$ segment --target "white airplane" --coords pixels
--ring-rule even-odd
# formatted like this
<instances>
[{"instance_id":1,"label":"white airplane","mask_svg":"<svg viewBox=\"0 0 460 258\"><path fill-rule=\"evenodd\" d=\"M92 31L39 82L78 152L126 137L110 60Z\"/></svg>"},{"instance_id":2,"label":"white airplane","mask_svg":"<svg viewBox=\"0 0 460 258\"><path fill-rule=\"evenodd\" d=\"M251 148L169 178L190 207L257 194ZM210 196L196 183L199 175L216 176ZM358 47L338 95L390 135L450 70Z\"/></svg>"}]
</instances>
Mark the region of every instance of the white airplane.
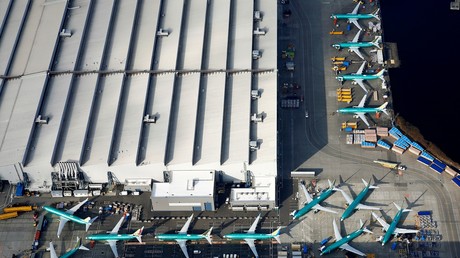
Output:
<instances>
[{"instance_id":1,"label":"white airplane","mask_svg":"<svg viewBox=\"0 0 460 258\"><path fill-rule=\"evenodd\" d=\"M362 99L358 105L358 106L349 107L343 108L338 109L337 112L340 113L346 113L350 114L351 113L358 117L369 127L370 125L365 115L368 113L373 113L382 112L389 116L389 114L386 109L386 107L388 104L388 102L386 102L380 106L378 107L364 107L365 102L367 98L367 93Z\"/></svg>"},{"instance_id":2,"label":"white airplane","mask_svg":"<svg viewBox=\"0 0 460 258\"><path fill-rule=\"evenodd\" d=\"M276 239L277 242L281 244L280 237L280 231L281 227L279 227L273 232L268 234L258 233L255 232L256 228L261 216L261 214L258 215L258 216L251 226L247 233L233 233L225 235L224 238L236 240L245 240L245 241L248 245L255 256L257 258L259 257L257 250L254 243L255 240L263 240Z\"/></svg>"},{"instance_id":3,"label":"white airplane","mask_svg":"<svg viewBox=\"0 0 460 258\"><path fill-rule=\"evenodd\" d=\"M82 245L81 240L78 236L77 238L77 241L75 247L66 253L59 257L60 258L67 258L71 256L77 252L79 250L84 250L88 251L89 249ZM54 246L52 242L50 242L48 250L50 251L50 257L53 258L58 258L58 256L54 248Z\"/></svg>"},{"instance_id":4,"label":"white airplane","mask_svg":"<svg viewBox=\"0 0 460 258\"><path fill-rule=\"evenodd\" d=\"M96 241L106 241L107 243L110 247L115 257L119 257L116 245L117 241L122 240L128 240L136 238L139 242L140 243L142 243L142 232L144 228L144 227L141 228L131 234L118 234L118 232L124 220L128 215L126 215L121 217L121 218L114 228L108 233L110 234L96 234L87 236L86 239Z\"/></svg>"},{"instance_id":5,"label":"white airplane","mask_svg":"<svg viewBox=\"0 0 460 258\"><path fill-rule=\"evenodd\" d=\"M343 14L332 14L330 18L335 19L347 19L349 23L353 23L359 30L362 30L362 28L358 22L359 19L369 19L374 18L378 20L380 20L380 18L378 14L379 13L379 9L370 14L358 14L359 7L361 3L359 1L358 3L354 9L351 13Z\"/></svg>"},{"instance_id":6,"label":"white airplane","mask_svg":"<svg viewBox=\"0 0 460 258\"><path fill-rule=\"evenodd\" d=\"M398 210L398 211L393 220L391 224L388 224L386 221L379 217L373 212L372 213L373 217L383 226L382 231L386 231L386 234L382 237L380 239L381 243L382 241L382 246L386 244L390 239L391 235L405 234L416 233L420 231L418 230L406 229L401 228L397 228L397 225L401 219L402 213L413 211L410 209L403 209L395 203L394 204Z\"/></svg>"},{"instance_id":7,"label":"white airplane","mask_svg":"<svg viewBox=\"0 0 460 258\"><path fill-rule=\"evenodd\" d=\"M336 241L327 247L326 246L322 246L320 255L328 254L337 249L340 249L355 253L356 254L362 256L366 256L366 254L349 245L348 242L352 241L354 239L359 236L364 232L369 233L373 233L365 227L361 219L360 222L360 227L359 229L344 237L341 235L336 223L335 219L334 218L333 223L335 238Z\"/></svg>"},{"instance_id":8,"label":"white airplane","mask_svg":"<svg viewBox=\"0 0 460 258\"><path fill-rule=\"evenodd\" d=\"M192 214L187 221L183 226L179 232L178 234L159 234L154 237L162 241L167 240L175 240L179 245L183 253L186 258L190 258L189 257L186 245L187 241L205 239L207 240L209 244L212 244L212 239L211 234L213 227L201 234L188 234L188 229L193 218L193 214Z\"/></svg>"},{"instance_id":9,"label":"white airplane","mask_svg":"<svg viewBox=\"0 0 460 258\"><path fill-rule=\"evenodd\" d=\"M359 50L361 48L376 47L381 50L380 42L381 44L381 36L376 36L375 39L370 42L359 42L358 40L360 36L361 31L360 29L351 42L344 42L333 44L332 47L339 49L344 48L348 48L350 52L352 51L356 53L362 60L366 60L362 54Z\"/></svg>"},{"instance_id":10,"label":"white airplane","mask_svg":"<svg viewBox=\"0 0 460 258\"><path fill-rule=\"evenodd\" d=\"M59 210L55 208L49 206L45 206L43 207L46 211L56 215L60 217L60 220L57 233L58 239L63 229L65 224L69 221L71 221L75 222L79 224L83 224L86 226L86 230L87 232L90 226L97 218L97 216L92 219L89 216L85 219L83 219L74 215L73 214L83 205L88 201L88 198L86 199L70 209L66 211Z\"/></svg>"},{"instance_id":11,"label":"white airplane","mask_svg":"<svg viewBox=\"0 0 460 258\"><path fill-rule=\"evenodd\" d=\"M385 82L384 75L385 69L384 69L379 72L375 74L362 74L365 66L366 62L364 61L357 72L355 73L348 74L342 75L337 76L336 79L341 82L348 80L352 80L352 84L358 84L366 93L367 95L368 91L363 83L364 80L369 80L380 79Z\"/></svg>"}]
</instances>

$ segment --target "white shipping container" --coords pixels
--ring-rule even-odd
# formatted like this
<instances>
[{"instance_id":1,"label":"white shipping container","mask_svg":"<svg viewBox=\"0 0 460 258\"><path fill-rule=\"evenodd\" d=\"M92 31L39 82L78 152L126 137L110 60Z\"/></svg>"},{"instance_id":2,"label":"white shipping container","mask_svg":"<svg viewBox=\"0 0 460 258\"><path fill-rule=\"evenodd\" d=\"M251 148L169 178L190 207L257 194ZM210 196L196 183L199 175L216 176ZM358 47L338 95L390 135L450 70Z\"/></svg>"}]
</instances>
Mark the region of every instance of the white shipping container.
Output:
<instances>
[{"instance_id":1,"label":"white shipping container","mask_svg":"<svg viewBox=\"0 0 460 258\"><path fill-rule=\"evenodd\" d=\"M118 194L123 196L125 195L128 195L128 191L123 191Z\"/></svg>"},{"instance_id":2,"label":"white shipping container","mask_svg":"<svg viewBox=\"0 0 460 258\"><path fill-rule=\"evenodd\" d=\"M64 191L63 194L64 197L68 197L72 196L72 191Z\"/></svg>"}]
</instances>

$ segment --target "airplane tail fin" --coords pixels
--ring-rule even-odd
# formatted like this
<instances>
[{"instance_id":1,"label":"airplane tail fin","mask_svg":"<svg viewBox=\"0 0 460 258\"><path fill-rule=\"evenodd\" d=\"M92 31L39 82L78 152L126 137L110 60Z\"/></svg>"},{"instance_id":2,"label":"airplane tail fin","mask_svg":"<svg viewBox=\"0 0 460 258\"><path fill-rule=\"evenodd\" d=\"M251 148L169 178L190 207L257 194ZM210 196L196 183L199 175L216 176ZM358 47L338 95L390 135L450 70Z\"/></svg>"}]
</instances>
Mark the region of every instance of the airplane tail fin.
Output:
<instances>
[{"instance_id":1,"label":"airplane tail fin","mask_svg":"<svg viewBox=\"0 0 460 258\"><path fill-rule=\"evenodd\" d=\"M376 76L377 76L381 79L384 80L383 77L384 72L385 74L385 69L383 69L377 73Z\"/></svg>"},{"instance_id":2,"label":"airplane tail fin","mask_svg":"<svg viewBox=\"0 0 460 258\"><path fill-rule=\"evenodd\" d=\"M138 242L142 243L142 232L144 228L145 227L143 227L139 229L132 234L132 236L135 236L138 241Z\"/></svg>"},{"instance_id":3,"label":"airplane tail fin","mask_svg":"<svg viewBox=\"0 0 460 258\"><path fill-rule=\"evenodd\" d=\"M380 20L379 11L381 10L379 8L370 15L373 16L375 19Z\"/></svg>"},{"instance_id":4,"label":"airplane tail fin","mask_svg":"<svg viewBox=\"0 0 460 258\"><path fill-rule=\"evenodd\" d=\"M281 227L278 227L275 231L270 234L274 237L272 238L275 238L279 244L281 244L280 237L279 239Z\"/></svg>"},{"instance_id":5,"label":"airplane tail fin","mask_svg":"<svg viewBox=\"0 0 460 258\"><path fill-rule=\"evenodd\" d=\"M377 109L383 112L387 115L389 116L389 114L386 109L386 108L388 104L388 102L385 102L385 103L378 107Z\"/></svg>"},{"instance_id":6,"label":"airplane tail fin","mask_svg":"<svg viewBox=\"0 0 460 258\"><path fill-rule=\"evenodd\" d=\"M375 39L370 43L373 45L380 49L381 49L381 46L380 45L382 37L380 36L376 36Z\"/></svg>"},{"instance_id":7,"label":"airplane tail fin","mask_svg":"<svg viewBox=\"0 0 460 258\"><path fill-rule=\"evenodd\" d=\"M360 220L360 230L361 228L364 232L372 234L374 233L368 229L367 230L367 226L366 228L365 226L361 219Z\"/></svg>"},{"instance_id":8,"label":"airplane tail fin","mask_svg":"<svg viewBox=\"0 0 460 258\"><path fill-rule=\"evenodd\" d=\"M204 237L205 237L205 239L210 243L208 244L212 244L211 234L213 227L212 227L201 235Z\"/></svg>"},{"instance_id":9,"label":"airplane tail fin","mask_svg":"<svg viewBox=\"0 0 460 258\"><path fill-rule=\"evenodd\" d=\"M400 206L393 202L393 203L398 210L398 211L401 210L404 212L409 212L413 210L409 209L402 209Z\"/></svg>"},{"instance_id":10,"label":"airplane tail fin","mask_svg":"<svg viewBox=\"0 0 460 258\"><path fill-rule=\"evenodd\" d=\"M295 210L293 211L289 214L293 217L296 215L297 211L298 210Z\"/></svg>"},{"instance_id":11,"label":"airplane tail fin","mask_svg":"<svg viewBox=\"0 0 460 258\"><path fill-rule=\"evenodd\" d=\"M86 224L86 231L88 231L88 230L91 225L98 217L97 215L96 218L95 216L92 220L90 217L85 218L84 220Z\"/></svg>"},{"instance_id":12,"label":"airplane tail fin","mask_svg":"<svg viewBox=\"0 0 460 258\"><path fill-rule=\"evenodd\" d=\"M89 251L89 249L87 247L83 246L81 239L82 238L77 237L77 241L74 249L77 249Z\"/></svg>"},{"instance_id":13,"label":"airplane tail fin","mask_svg":"<svg viewBox=\"0 0 460 258\"><path fill-rule=\"evenodd\" d=\"M335 183L336 181L335 179L332 183L328 178L329 187L330 189L335 191L339 190L339 189L335 187Z\"/></svg>"},{"instance_id":14,"label":"airplane tail fin","mask_svg":"<svg viewBox=\"0 0 460 258\"><path fill-rule=\"evenodd\" d=\"M370 183L366 182L363 178L362 180L363 182L366 187L370 187L368 188L371 189L380 188L378 186L370 185L368 184Z\"/></svg>"}]
</instances>

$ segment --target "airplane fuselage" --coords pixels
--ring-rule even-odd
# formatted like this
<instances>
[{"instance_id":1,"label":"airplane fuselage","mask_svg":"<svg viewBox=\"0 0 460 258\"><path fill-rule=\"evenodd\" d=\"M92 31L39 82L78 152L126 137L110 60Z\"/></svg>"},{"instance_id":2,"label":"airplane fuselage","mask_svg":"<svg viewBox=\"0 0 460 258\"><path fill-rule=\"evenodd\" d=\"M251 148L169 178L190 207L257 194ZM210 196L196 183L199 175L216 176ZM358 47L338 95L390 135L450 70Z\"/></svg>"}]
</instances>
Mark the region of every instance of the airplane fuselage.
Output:
<instances>
[{"instance_id":1,"label":"airplane fuselage","mask_svg":"<svg viewBox=\"0 0 460 258\"><path fill-rule=\"evenodd\" d=\"M77 223L82 224L89 224L84 220L79 217L73 215L60 210L54 208L49 206L45 206L43 207L46 211L64 218Z\"/></svg>"},{"instance_id":2,"label":"airplane fuselage","mask_svg":"<svg viewBox=\"0 0 460 258\"><path fill-rule=\"evenodd\" d=\"M332 14L331 17L333 19L369 19L374 18L374 16L369 14Z\"/></svg>"},{"instance_id":3,"label":"airplane fuselage","mask_svg":"<svg viewBox=\"0 0 460 258\"><path fill-rule=\"evenodd\" d=\"M104 241L111 241L126 240L135 239L136 237L130 234L93 234L95 235L90 235L85 238L89 240Z\"/></svg>"},{"instance_id":4,"label":"airplane fuselage","mask_svg":"<svg viewBox=\"0 0 460 258\"><path fill-rule=\"evenodd\" d=\"M253 233L255 234L239 233L230 233L232 234L225 235L224 238L235 240L242 240L249 239L260 240L264 240L274 238L274 236L270 234L261 234Z\"/></svg>"},{"instance_id":5,"label":"airplane fuselage","mask_svg":"<svg viewBox=\"0 0 460 258\"><path fill-rule=\"evenodd\" d=\"M202 235L198 234L161 234L154 237L157 239L162 240L198 240L206 238Z\"/></svg>"},{"instance_id":6,"label":"airplane fuselage","mask_svg":"<svg viewBox=\"0 0 460 258\"><path fill-rule=\"evenodd\" d=\"M338 109L339 114L340 113L376 113L381 111L377 108L373 108L359 107L346 107L348 108L344 108Z\"/></svg>"},{"instance_id":7,"label":"airplane fuselage","mask_svg":"<svg viewBox=\"0 0 460 258\"><path fill-rule=\"evenodd\" d=\"M393 219L393 220L385 234L383 239L382 241L382 245L386 244L389 241L395 230L403 212L401 209L400 211L398 211L396 215Z\"/></svg>"},{"instance_id":8,"label":"airplane fuselage","mask_svg":"<svg viewBox=\"0 0 460 258\"><path fill-rule=\"evenodd\" d=\"M344 237L338 241L335 242L330 245L323 250L320 255L322 255L330 253L344 244L345 244L351 241L362 234L363 230L364 229L361 229L357 230L348 235L349 236Z\"/></svg>"},{"instance_id":9,"label":"airplane fuselage","mask_svg":"<svg viewBox=\"0 0 460 258\"><path fill-rule=\"evenodd\" d=\"M359 48L372 47L376 46L371 42L344 42L340 43L337 43L332 45L333 47L338 49L343 48Z\"/></svg>"},{"instance_id":10,"label":"airplane fuselage","mask_svg":"<svg viewBox=\"0 0 460 258\"><path fill-rule=\"evenodd\" d=\"M356 80L354 79L363 80L370 80L379 79L380 77L375 74L367 74L369 75L363 74L344 74L346 75L338 76L336 77L340 79L338 80Z\"/></svg>"},{"instance_id":11,"label":"airplane fuselage","mask_svg":"<svg viewBox=\"0 0 460 258\"><path fill-rule=\"evenodd\" d=\"M296 212L294 214L293 218L294 220L299 218L306 214L307 213L316 205L320 203L324 200L328 198L333 192L333 190L331 189L329 189L324 192L318 197L314 199L309 203L307 204L302 208Z\"/></svg>"},{"instance_id":12,"label":"airplane fuselage","mask_svg":"<svg viewBox=\"0 0 460 258\"><path fill-rule=\"evenodd\" d=\"M341 221L342 221L351 216L354 210L366 195L369 189L369 186L367 186L360 192L356 198L347 208L344 212L341 217Z\"/></svg>"},{"instance_id":13,"label":"airplane fuselage","mask_svg":"<svg viewBox=\"0 0 460 258\"><path fill-rule=\"evenodd\" d=\"M66 253L61 256L58 257L60 258L67 258L72 256L80 249L76 248L74 249L73 249Z\"/></svg>"}]
</instances>

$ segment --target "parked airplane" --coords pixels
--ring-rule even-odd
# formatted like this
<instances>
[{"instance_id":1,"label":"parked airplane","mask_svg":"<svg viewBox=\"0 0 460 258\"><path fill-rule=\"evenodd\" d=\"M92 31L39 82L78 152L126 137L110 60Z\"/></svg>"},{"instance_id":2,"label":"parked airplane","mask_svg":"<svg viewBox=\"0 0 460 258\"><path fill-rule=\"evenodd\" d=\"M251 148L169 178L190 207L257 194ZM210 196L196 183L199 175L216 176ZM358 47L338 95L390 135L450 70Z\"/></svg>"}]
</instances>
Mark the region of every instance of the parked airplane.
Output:
<instances>
[{"instance_id":1,"label":"parked airplane","mask_svg":"<svg viewBox=\"0 0 460 258\"><path fill-rule=\"evenodd\" d=\"M383 226L382 231L386 231L385 235L382 237L378 240L382 242L382 246L386 244L390 239L391 236L393 235L397 236L399 234L403 234L416 233L420 231L418 230L417 230L397 228L397 225L399 222L403 213L413 211L410 209L403 209L395 203L394 204L398 210L390 225L384 220L378 216L373 212L372 213L373 217Z\"/></svg>"},{"instance_id":2,"label":"parked airplane","mask_svg":"<svg viewBox=\"0 0 460 258\"><path fill-rule=\"evenodd\" d=\"M342 238L342 237L336 223L335 219L334 218L333 223L335 238L336 241L330 245L326 247L325 246L319 250L321 250L320 256L321 255L322 255L330 253L336 249L339 248L343 250L349 251L361 256L365 256L367 255L349 245L348 242L352 241L355 238L361 235L363 232L372 233L372 232L365 227L364 228L364 224L361 219L360 222L360 228L345 237Z\"/></svg>"},{"instance_id":3,"label":"parked airplane","mask_svg":"<svg viewBox=\"0 0 460 258\"><path fill-rule=\"evenodd\" d=\"M86 226L86 230L87 232L90 226L97 218L97 216L92 219L89 217L85 218L87 219L82 219L79 217L73 215L82 205L88 201L88 198L86 199L70 209L66 211L59 210L49 206L45 206L43 207L46 211L59 216L60 220L57 233L58 238L59 238L61 233L64 226L69 220L80 224L85 224Z\"/></svg>"},{"instance_id":4,"label":"parked airplane","mask_svg":"<svg viewBox=\"0 0 460 258\"><path fill-rule=\"evenodd\" d=\"M384 69L379 72L375 74L362 74L365 66L366 62L363 62L361 66L356 73L354 73L342 75L337 76L336 79L341 82L348 80L352 80L353 82L354 83L359 85L366 93L367 95L368 91L363 82L364 80L368 80L381 79L382 81L386 81L385 80L383 75L385 71Z\"/></svg>"},{"instance_id":5,"label":"parked airplane","mask_svg":"<svg viewBox=\"0 0 460 258\"><path fill-rule=\"evenodd\" d=\"M335 49L347 48L351 51L355 52L360 58L364 60L365 59L359 50L361 48L368 47L372 47L374 46L380 49L381 49L379 43L381 43L381 36L376 36L374 40L370 42L358 42L359 37L361 32L361 29L355 36L351 42L345 42L333 44L332 47L337 48Z\"/></svg>"},{"instance_id":6,"label":"parked airplane","mask_svg":"<svg viewBox=\"0 0 460 258\"><path fill-rule=\"evenodd\" d=\"M321 210L326 212L337 213L337 212L330 209L324 207L320 205L320 203L329 197L334 191L338 190L338 189L334 187L335 181L332 184L330 180L328 180L329 184L330 187L326 190L322 192L320 196L314 199L311 197L306 188L304 184L300 184L301 187L307 199L305 206L299 210L296 210L291 213L292 217L293 215L293 220L298 219L307 213L312 209L314 209L316 213L317 211Z\"/></svg>"},{"instance_id":7,"label":"parked airplane","mask_svg":"<svg viewBox=\"0 0 460 258\"><path fill-rule=\"evenodd\" d=\"M84 250L88 251L89 249L82 245L81 240L78 236L77 239L77 241L75 247L61 256L59 258L66 258L70 257L74 254L79 250ZM59 257L58 256L54 248L54 246L52 242L51 241L49 245L50 257L53 258L57 258Z\"/></svg>"},{"instance_id":8,"label":"parked airplane","mask_svg":"<svg viewBox=\"0 0 460 258\"><path fill-rule=\"evenodd\" d=\"M142 242L142 238L141 240L142 235L143 227L140 229L131 234L118 234L118 232L124 220L127 216L123 216L109 234L95 234L87 236L86 239L91 240L102 241L106 241L110 246L112 251L115 256L115 257L119 257L116 245L117 241L122 240L128 240L136 238L141 244Z\"/></svg>"},{"instance_id":9,"label":"parked airplane","mask_svg":"<svg viewBox=\"0 0 460 258\"><path fill-rule=\"evenodd\" d=\"M358 14L360 3L357 4L357 5L352 12L353 13L341 14L332 14L330 18L335 19L348 19L348 22L351 23L355 24L355 25L360 31L363 28L359 25L358 20L361 19L370 19L374 18L380 20L380 18L378 15L379 9L370 14Z\"/></svg>"},{"instance_id":10,"label":"parked airplane","mask_svg":"<svg viewBox=\"0 0 460 258\"><path fill-rule=\"evenodd\" d=\"M259 257L254 243L255 240L262 240L275 238L281 245L280 237L279 239L280 231L281 227L278 227L273 233L269 234L265 234L255 233L255 230L260 219L261 215L259 214L256 219L251 226L247 233L233 233L225 235L224 238L238 240L245 240L248 245L255 256L257 258Z\"/></svg>"},{"instance_id":11,"label":"parked airplane","mask_svg":"<svg viewBox=\"0 0 460 258\"><path fill-rule=\"evenodd\" d=\"M388 104L388 102L386 102L380 106L378 107L364 107L364 104L367 98L366 94L357 106L342 108L338 109L337 112L342 113L352 113L356 115L369 127L370 125L365 115L365 114L370 113L384 112L387 115L389 115L386 109L386 107Z\"/></svg>"},{"instance_id":12,"label":"parked airplane","mask_svg":"<svg viewBox=\"0 0 460 258\"><path fill-rule=\"evenodd\" d=\"M363 209L368 210L381 210L380 208L376 207L367 206L360 203L367 194L370 188L371 189L377 188L379 187L375 186L369 184L363 179L362 178L363 184L364 182L365 187L357 196L354 200L347 194L342 190L340 189L341 192L346 200L346 201L348 205L347 209L345 210L340 219L342 221L351 216L352 213L354 209L358 209L359 210Z\"/></svg>"},{"instance_id":13,"label":"parked airplane","mask_svg":"<svg viewBox=\"0 0 460 258\"><path fill-rule=\"evenodd\" d=\"M175 240L179 245L185 257L189 258L188 251L187 252L186 242L190 240L199 240L204 238L210 243L208 244L212 244L211 237L211 232L213 228L212 227L208 230L205 232L201 234L187 234L187 232L193 217L193 214L192 214L179 232L178 234L159 234L154 237L160 240Z\"/></svg>"}]
</instances>

